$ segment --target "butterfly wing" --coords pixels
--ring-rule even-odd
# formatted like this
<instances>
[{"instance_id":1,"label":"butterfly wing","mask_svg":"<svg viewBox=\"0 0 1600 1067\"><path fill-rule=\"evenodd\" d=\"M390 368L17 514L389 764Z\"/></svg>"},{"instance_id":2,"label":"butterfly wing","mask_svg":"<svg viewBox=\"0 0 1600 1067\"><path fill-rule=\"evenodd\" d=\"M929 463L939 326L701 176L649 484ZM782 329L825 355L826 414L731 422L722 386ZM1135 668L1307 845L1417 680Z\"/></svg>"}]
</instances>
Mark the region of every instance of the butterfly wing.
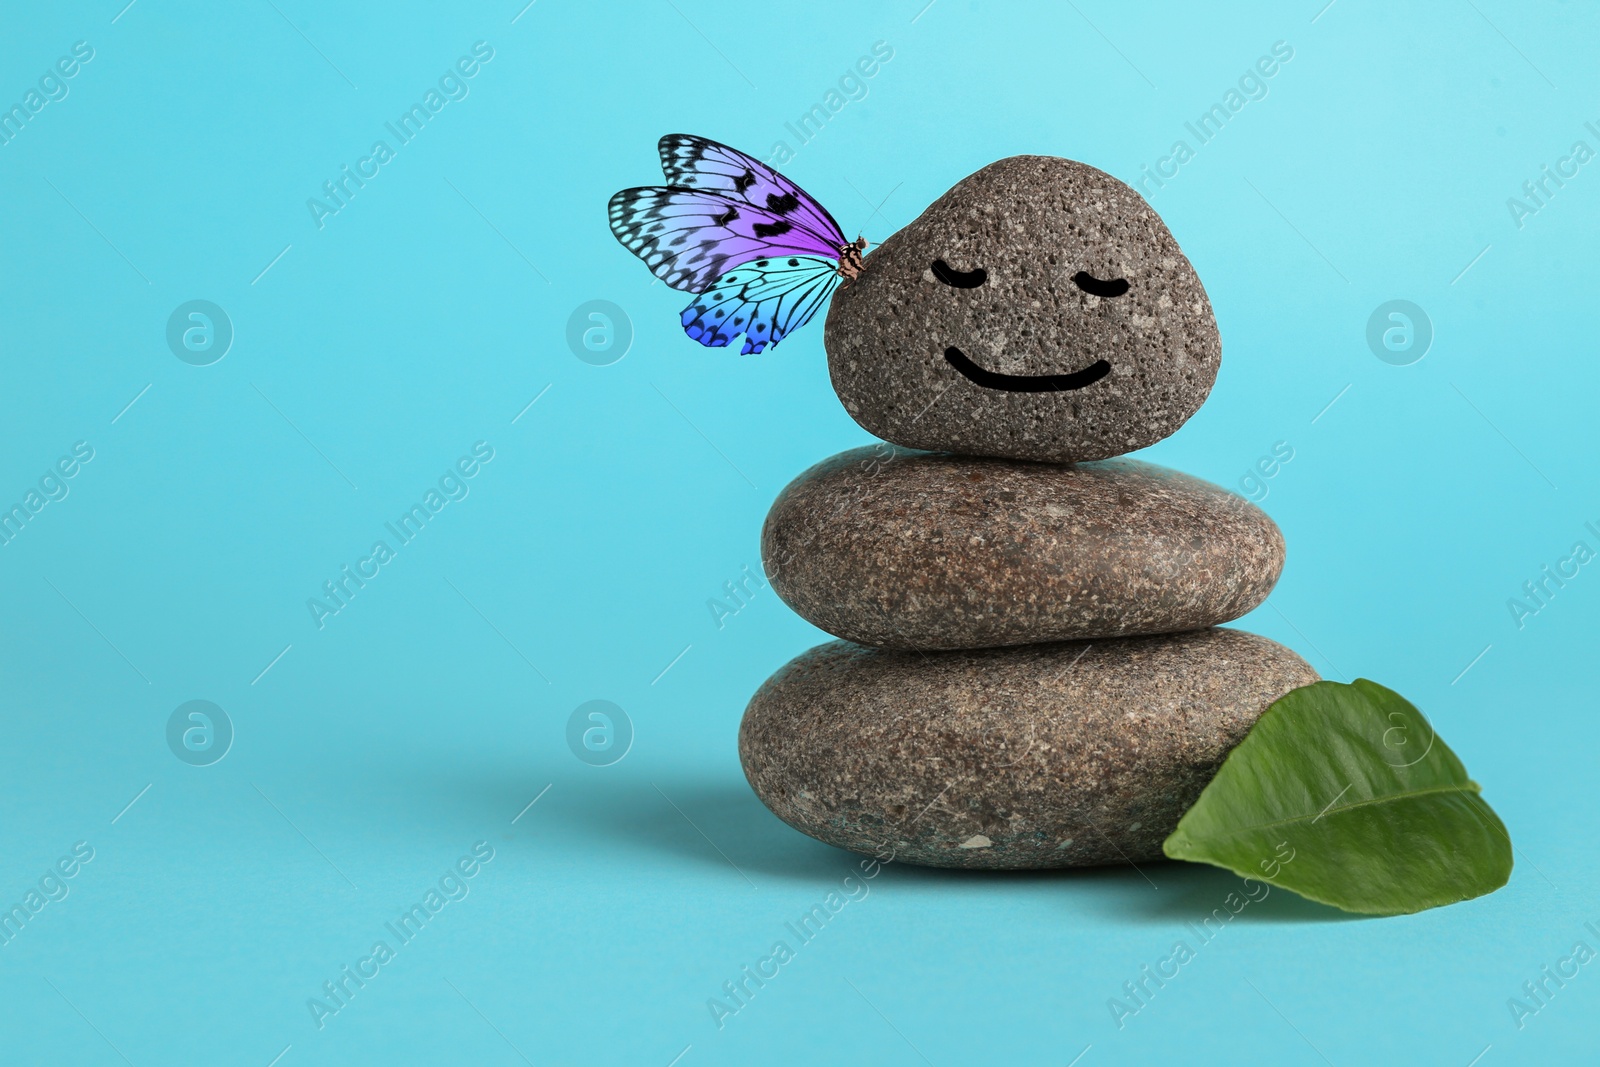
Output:
<instances>
[{"instance_id":1,"label":"butterfly wing","mask_svg":"<svg viewBox=\"0 0 1600 1067\"><path fill-rule=\"evenodd\" d=\"M611 230L621 244L641 259L658 278L675 289L700 293L722 275L740 265L761 258L777 259L793 256L838 256L841 243L830 245L827 240L771 211L711 190L674 186L625 189L612 196L608 211Z\"/></svg>"},{"instance_id":2,"label":"butterfly wing","mask_svg":"<svg viewBox=\"0 0 1600 1067\"><path fill-rule=\"evenodd\" d=\"M687 336L708 347L724 347L741 334L745 335L741 354L760 353L768 344L775 345L795 329L805 324L826 301L840 281L835 260L821 257L786 257L755 260L731 269L682 311L681 320Z\"/></svg>"},{"instance_id":3,"label":"butterfly wing","mask_svg":"<svg viewBox=\"0 0 1600 1067\"><path fill-rule=\"evenodd\" d=\"M820 254L833 255L847 242L844 233L828 211L798 185L765 164L733 148L705 138L684 134L667 134L657 144L668 185L713 192L776 216L775 222L788 222L794 229L803 230L821 242Z\"/></svg>"}]
</instances>

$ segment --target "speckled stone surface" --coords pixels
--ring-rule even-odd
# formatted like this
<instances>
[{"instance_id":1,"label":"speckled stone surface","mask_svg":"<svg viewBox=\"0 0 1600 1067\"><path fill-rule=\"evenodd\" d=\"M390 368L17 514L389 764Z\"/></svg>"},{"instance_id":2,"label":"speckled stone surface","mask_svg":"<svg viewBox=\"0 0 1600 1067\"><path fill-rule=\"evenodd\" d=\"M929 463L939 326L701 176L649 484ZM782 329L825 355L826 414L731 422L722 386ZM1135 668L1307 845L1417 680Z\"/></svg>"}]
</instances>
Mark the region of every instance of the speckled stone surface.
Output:
<instances>
[{"instance_id":1,"label":"speckled stone surface","mask_svg":"<svg viewBox=\"0 0 1600 1067\"><path fill-rule=\"evenodd\" d=\"M740 729L739 748L745 775L764 804L792 827L829 844L865 853L893 850L897 862L978 869L1049 868L1135 862L1161 858L1161 843L1263 711L1286 691L1318 680L1314 671L1294 653L1263 637L1215 628L1186 634L932 654L869 649L846 642L827 643L797 657L764 684L749 704Z\"/></svg>"},{"instance_id":2,"label":"speckled stone surface","mask_svg":"<svg viewBox=\"0 0 1600 1067\"><path fill-rule=\"evenodd\" d=\"M1207 397L1221 362L1220 340L1209 300L1193 268L1156 212L1130 187L1092 166L1057 157L1017 156L997 161L959 182L914 220L867 255L862 275L834 293L826 322L825 341L833 384L850 416L876 436L911 448L1057 462L1111 458L1151 444L1177 431ZM1009 375L1060 375L1083 371L1104 359L1110 370L1097 381L1069 391L1021 392L985 387L963 375L945 356L951 346L985 371ZM938 280L934 259L959 272L987 271L983 284L964 289ZM1101 283L1128 282L1123 295L1094 295L1073 282L1080 271Z\"/></svg>"},{"instance_id":3,"label":"speckled stone surface","mask_svg":"<svg viewBox=\"0 0 1600 1067\"><path fill-rule=\"evenodd\" d=\"M843 452L804 472L781 493L766 519L761 550L767 573L778 595L806 620L836 636L875 646L910 649L958 649L1191 630L1235 619L1259 605L1273 588L1284 563L1284 540L1271 518L1243 498L1180 472L1124 458L1071 466L952 456L877 446Z\"/></svg>"}]
</instances>

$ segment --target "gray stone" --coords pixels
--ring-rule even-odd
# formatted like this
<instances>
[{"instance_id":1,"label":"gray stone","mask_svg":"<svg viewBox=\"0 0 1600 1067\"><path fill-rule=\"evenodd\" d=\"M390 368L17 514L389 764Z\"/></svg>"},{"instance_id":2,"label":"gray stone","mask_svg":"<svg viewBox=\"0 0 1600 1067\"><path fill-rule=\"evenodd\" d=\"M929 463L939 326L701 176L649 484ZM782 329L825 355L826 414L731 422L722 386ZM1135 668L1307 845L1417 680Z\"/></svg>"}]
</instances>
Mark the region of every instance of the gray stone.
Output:
<instances>
[{"instance_id":1,"label":"gray stone","mask_svg":"<svg viewBox=\"0 0 1600 1067\"><path fill-rule=\"evenodd\" d=\"M1127 458L1061 466L914 452L883 445L843 452L804 472L781 493L767 517L761 546L766 569L776 593L800 615L835 636L874 646L910 649L957 649L1192 630L1235 619L1259 605L1273 588L1284 563L1284 538L1268 516L1243 498L1189 475Z\"/></svg>"},{"instance_id":2,"label":"gray stone","mask_svg":"<svg viewBox=\"0 0 1600 1067\"><path fill-rule=\"evenodd\" d=\"M765 683L752 700L741 724L739 746L745 775L762 802L789 825L824 842L863 853L892 851L897 861L929 866L995 869L1072 867L1159 859L1162 842L1264 710L1285 692L1318 680L1314 671L1294 653L1263 637L1216 628L1187 634L933 654L869 649L843 641L822 645L796 658Z\"/></svg>"},{"instance_id":3,"label":"gray stone","mask_svg":"<svg viewBox=\"0 0 1600 1067\"><path fill-rule=\"evenodd\" d=\"M961 181L866 257L864 272L833 295L824 337L834 386L850 416L874 435L910 448L1055 462L1109 458L1149 445L1177 431L1207 397L1221 362L1220 340L1208 298L1193 268L1156 212L1130 187L1094 167L1053 156L1015 156L995 162ZM941 280L934 260L957 272L986 271L983 284L964 288ZM1010 379L980 382L985 372Z\"/></svg>"}]
</instances>

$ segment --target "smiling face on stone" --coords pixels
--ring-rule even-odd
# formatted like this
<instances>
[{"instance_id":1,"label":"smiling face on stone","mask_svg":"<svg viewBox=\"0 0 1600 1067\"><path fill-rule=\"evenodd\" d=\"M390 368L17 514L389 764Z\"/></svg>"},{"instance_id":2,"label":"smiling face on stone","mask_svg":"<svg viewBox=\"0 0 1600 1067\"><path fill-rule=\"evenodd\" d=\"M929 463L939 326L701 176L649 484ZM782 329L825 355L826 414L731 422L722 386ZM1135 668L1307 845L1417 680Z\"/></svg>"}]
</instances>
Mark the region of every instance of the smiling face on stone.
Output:
<instances>
[{"instance_id":1,"label":"smiling face on stone","mask_svg":"<svg viewBox=\"0 0 1600 1067\"><path fill-rule=\"evenodd\" d=\"M965 178L868 257L862 275L835 293L826 323L826 345L834 387L852 417L870 432L905 447L1054 462L1100 459L1145 447L1175 432L1206 399L1220 365L1220 340L1210 305L1196 273L1155 211L1129 187L1094 167L1057 157L1020 156L1003 159Z\"/></svg>"}]
</instances>

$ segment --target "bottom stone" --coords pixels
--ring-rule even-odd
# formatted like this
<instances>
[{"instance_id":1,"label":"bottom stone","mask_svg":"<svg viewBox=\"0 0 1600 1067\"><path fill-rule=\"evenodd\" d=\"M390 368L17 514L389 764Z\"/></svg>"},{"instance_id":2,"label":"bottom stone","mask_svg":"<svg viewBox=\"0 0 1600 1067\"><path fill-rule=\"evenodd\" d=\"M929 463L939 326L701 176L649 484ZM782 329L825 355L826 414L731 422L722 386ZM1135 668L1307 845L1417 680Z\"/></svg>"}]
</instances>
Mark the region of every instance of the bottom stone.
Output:
<instances>
[{"instance_id":1,"label":"bottom stone","mask_svg":"<svg viewBox=\"0 0 1600 1067\"><path fill-rule=\"evenodd\" d=\"M1161 843L1263 711L1284 693L1319 679L1299 655L1265 638L1236 630L1211 629L1171 635L929 654L866 648L842 640L816 647L791 661L761 687L746 710L738 737L743 771L762 803L795 829L832 845L919 865L980 869L1038 869L1148 861L1162 857Z\"/></svg>"}]
</instances>

